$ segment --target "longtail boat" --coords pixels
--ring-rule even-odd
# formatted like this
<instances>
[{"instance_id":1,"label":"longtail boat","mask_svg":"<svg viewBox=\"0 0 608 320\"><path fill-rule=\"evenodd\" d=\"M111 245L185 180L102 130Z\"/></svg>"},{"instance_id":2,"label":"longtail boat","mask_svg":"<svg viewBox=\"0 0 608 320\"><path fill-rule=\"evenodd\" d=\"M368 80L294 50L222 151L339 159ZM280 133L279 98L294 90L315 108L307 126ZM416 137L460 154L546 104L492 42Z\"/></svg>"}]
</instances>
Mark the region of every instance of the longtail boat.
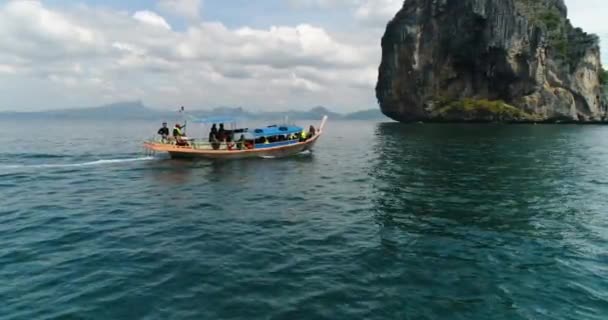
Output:
<instances>
[{"instance_id":1,"label":"longtail boat","mask_svg":"<svg viewBox=\"0 0 608 320\"><path fill-rule=\"evenodd\" d=\"M279 158L291 156L308 151L312 151L313 147L323 133L324 127L328 118L324 116L321 121L320 126L313 131L295 125L281 124L252 129L246 128L237 128L235 120L223 117L215 117L200 119L194 122L206 124L215 123L228 123L231 127L223 132L222 137L216 138L210 134L208 138L195 138L184 136L180 137L158 138L151 139L144 142L144 148L153 153L167 153L173 158L198 158L221 159L266 158Z\"/></svg>"}]
</instances>

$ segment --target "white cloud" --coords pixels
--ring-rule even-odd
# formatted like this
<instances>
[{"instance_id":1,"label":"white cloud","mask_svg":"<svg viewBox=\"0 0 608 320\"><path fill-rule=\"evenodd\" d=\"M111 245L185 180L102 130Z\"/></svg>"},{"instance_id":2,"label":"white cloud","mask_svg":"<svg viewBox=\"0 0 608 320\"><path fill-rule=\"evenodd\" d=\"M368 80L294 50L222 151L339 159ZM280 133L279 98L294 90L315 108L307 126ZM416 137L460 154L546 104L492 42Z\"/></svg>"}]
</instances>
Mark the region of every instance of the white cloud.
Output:
<instances>
[{"instance_id":1,"label":"white cloud","mask_svg":"<svg viewBox=\"0 0 608 320\"><path fill-rule=\"evenodd\" d=\"M239 50L237 59L254 63L268 63L278 68L302 65L333 66L356 66L366 62L356 48L337 42L323 29L307 25L299 25L295 27L272 27L267 30L262 30L247 28L238 29L234 31L235 40L242 44ZM269 55L274 58L269 60Z\"/></svg>"},{"instance_id":2,"label":"white cloud","mask_svg":"<svg viewBox=\"0 0 608 320\"><path fill-rule=\"evenodd\" d=\"M1 54L11 56L4 59L20 60L24 64L23 56L32 55L39 57L50 58L89 53L103 41L102 36L95 30L74 22L63 14L45 9L40 2L33 1L10 1L3 6L0 12L0 47L7 47Z\"/></svg>"},{"instance_id":3,"label":"white cloud","mask_svg":"<svg viewBox=\"0 0 608 320\"><path fill-rule=\"evenodd\" d=\"M200 14L202 6L202 0L159 0L158 6L161 10L171 14L174 14L192 20L196 20L200 19Z\"/></svg>"},{"instance_id":4,"label":"white cloud","mask_svg":"<svg viewBox=\"0 0 608 320\"><path fill-rule=\"evenodd\" d=\"M321 8L323 9L332 8L351 7L356 5L360 0L288 0L288 2L292 7L299 8Z\"/></svg>"},{"instance_id":5,"label":"white cloud","mask_svg":"<svg viewBox=\"0 0 608 320\"><path fill-rule=\"evenodd\" d=\"M354 18L368 27L381 28L385 27L387 22L396 14L403 5L404 0L289 0L289 4L296 8L313 8L326 9L330 8L347 10L351 11Z\"/></svg>"},{"instance_id":6,"label":"white cloud","mask_svg":"<svg viewBox=\"0 0 608 320\"><path fill-rule=\"evenodd\" d=\"M3 64L0 64L0 73L13 74L17 73L17 69L15 66Z\"/></svg>"},{"instance_id":7,"label":"white cloud","mask_svg":"<svg viewBox=\"0 0 608 320\"><path fill-rule=\"evenodd\" d=\"M196 106L238 105L257 106L273 109L324 104L341 107L373 105L375 100L368 70L376 54L367 47L359 47L340 40L325 29L306 24L263 28L242 27L230 28L219 22L205 22L192 25L183 31L173 30L162 17L150 11L138 11L132 15L118 11L82 6L59 10L50 8L38 3L11 3L0 5L0 84L6 88L18 84L29 90L14 91L11 97L0 96L0 109L19 105L49 107L64 107L68 105L92 105L126 99L141 99L148 104L159 107L177 104ZM51 17L57 31L50 31L33 23L23 26L23 18L38 15ZM24 13L14 7L24 6L30 11ZM361 83L367 83L367 90L361 90ZM42 56L39 52L56 52Z\"/></svg>"},{"instance_id":8,"label":"white cloud","mask_svg":"<svg viewBox=\"0 0 608 320\"><path fill-rule=\"evenodd\" d=\"M5 9L9 17L21 21L21 25L13 25L17 30L12 31L28 33L39 33L49 39L61 41L65 40L88 44L94 42L95 38L93 31L75 24L71 22L59 13L44 9L41 3L36 1L12 1L7 3Z\"/></svg>"},{"instance_id":9,"label":"white cloud","mask_svg":"<svg viewBox=\"0 0 608 320\"><path fill-rule=\"evenodd\" d=\"M390 21L401 8L403 5L403 0L364 0L359 5L355 12L355 17L356 19L374 27L385 27L388 21Z\"/></svg>"},{"instance_id":10,"label":"white cloud","mask_svg":"<svg viewBox=\"0 0 608 320\"><path fill-rule=\"evenodd\" d=\"M134 19L147 24L164 28L171 31L171 27L164 18L154 12L145 10L141 11L138 11L133 14Z\"/></svg>"},{"instance_id":11,"label":"white cloud","mask_svg":"<svg viewBox=\"0 0 608 320\"><path fill-rule=\"evenodd\" d=\"M112 47L118 50L136 55L143 55L147 52L145 50L134 45L129 43L118 42L114 42L113 44L112 42Z\"/></svg>"}]
</instances>

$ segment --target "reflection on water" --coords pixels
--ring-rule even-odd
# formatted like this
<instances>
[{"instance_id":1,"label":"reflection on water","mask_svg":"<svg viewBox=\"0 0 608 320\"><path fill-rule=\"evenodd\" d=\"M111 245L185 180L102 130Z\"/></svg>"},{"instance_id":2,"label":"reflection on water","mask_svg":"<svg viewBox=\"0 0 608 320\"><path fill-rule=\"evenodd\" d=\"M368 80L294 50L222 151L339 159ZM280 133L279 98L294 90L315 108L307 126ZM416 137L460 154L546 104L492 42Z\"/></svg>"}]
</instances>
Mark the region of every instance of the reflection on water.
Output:
<instances>
[{"instance_id":1,"label":"reflection on water","mask_svg":"<svg viewBox=\"0 0 608 320\"><path fill-rule=\"evenodd\" d=\"M383 196L378 198L378 209L390 216L394 214L419 216L430 215L435 218L448 219L454 223L473 223L492 229L514 229L529 228L528 220L539 214L561 214L560 208L571 201L576 201L576 196L568 192L577 182L580 163L580 158L570 158L573 149L580 149L580 141L567 139L576 127L561 128L554 126L441 126L429 125L407 126L387 122L376 127L377 142L374 147L379 157L373 175L379 191Z\"/></svg>"},{"instance_id":2,"label":"reflection on water","mask_svg":"<svg viewBox=\"0 0 608 320\"><path fill-rule=\"evenodd\" d=\"M380 229L381 244L394 267L401 266L398 261L425 265L436 273L429 274L404 270L395 277L403 279L414 277L437 286L453 285L460 288L450 297L474 308L475 304L493 304L488 299L511 307L501 312L506 318L568 315L576 304L582 309L607 308L606 283L597 284L598 267L607 257L594 251L608 246L608 233L597 229L598 223L606 227L608 223L603 209L598 206L608 195L608 188L597 183L608 178L607 170L599 168L606 164L608 145L603 128L570 126L434 125L406 125L387 123L377 125L374 148L378 157L371 174L375 190L376 220ZM542 301L547 310L526 310L517 307L533 301ZM494 297L481 297L480 292L494 292ZM577 259L586 256L585 263ZM603 268L602 274L606 275L608 270Z\"/></svg>"}]
</instances>

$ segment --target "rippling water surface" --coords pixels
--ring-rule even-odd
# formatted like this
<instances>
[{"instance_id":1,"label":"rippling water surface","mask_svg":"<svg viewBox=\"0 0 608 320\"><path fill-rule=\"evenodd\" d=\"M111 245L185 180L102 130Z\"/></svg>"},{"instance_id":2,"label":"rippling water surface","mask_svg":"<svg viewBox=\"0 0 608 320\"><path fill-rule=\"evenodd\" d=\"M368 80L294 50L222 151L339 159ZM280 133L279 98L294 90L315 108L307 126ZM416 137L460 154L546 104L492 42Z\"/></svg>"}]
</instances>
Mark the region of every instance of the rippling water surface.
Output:
<instances>
[{"instance_id":1,"label":"rippling water surface","mask_svg":"<svg viewBox=\"0 0 608 320\"><path fill-rule=\"evenodd\" d=\"M143 155L138 141L156 130L156 123L68 122L52 121L21 124L3 122L0 138L0 318L5 319L375 319L608 319L608 127L586 126L401 125L396 123L332 122L313 154L290 158L226 162L178 161Z\"/></svg>"}]
</instances>

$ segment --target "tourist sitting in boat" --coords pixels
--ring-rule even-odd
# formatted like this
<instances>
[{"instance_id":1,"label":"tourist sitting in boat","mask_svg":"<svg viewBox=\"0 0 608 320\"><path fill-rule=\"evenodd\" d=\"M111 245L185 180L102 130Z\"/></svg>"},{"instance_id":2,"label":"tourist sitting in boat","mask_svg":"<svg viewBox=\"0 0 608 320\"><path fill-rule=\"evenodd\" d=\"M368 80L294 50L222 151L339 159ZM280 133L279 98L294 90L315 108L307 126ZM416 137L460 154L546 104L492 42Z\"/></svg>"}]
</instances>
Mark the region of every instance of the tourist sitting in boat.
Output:
<instances>
[{"instance_id":1,"label":"tourist sitting in boat","mask_svg":"<svg viewBox=\"0 0 608 320\"><path fill-rule=\"evenodd\" d=\"M235 145L235 144L232 138L228 135L225 140L227 150L231 151L232 150L234 149Z\"/></svg>"},{"instance_id":2,"label":"tourist sitting in boat","mask_svg":"<svg viewBox=\"0 0 608 320\"><path fill-rule=\"evenodd\" d=\"M217 137L213 132L210 132L209 137L209 142L213 150L218 150L220 146L220 141Z\"/></svg>"},{"instance_id":3,"label":"tourist sitting in boat","mask_svg":"<svg viewBox=\"0 0 608 320\"><path fill-rule=\"evenodd\" d=\"M316 132L316 130L314 126L312 125L310 125L309 129L308 138L314 137L314 136Z\"/></svg>"},{"instance_id":4,"label":"tourist sitting in boat","mask_svg":"<svg viewBox=\"0 0 608 320\"><path fill-rule=\"evenodd\" d=\"M222 123L220 123L218 132L217 137L220 141L223 141L226 137L226 132L224 128L224 124Z\"/></svg>"},{"instance_id":5,"label":"tourist sitting in boat","mask_svg":"<svg viewBox=\"0 0 608 320\"><path fill-rule=\"evenodd\" d=\"M185 134L183 130L186 126L184 125L176 124L173 130L173 136L176 142L177 147L178 146L187 146L189 145L185 138Z\"/></svg>"},{"instance_id":6,"label":"tourist sitting in boat","mask_svg":"<svg viewBox=\"0 0 608 320\"><path fill-rule=\"evenodd\" d=\"M237 149L241 150L245 147L244 143L245 145L245 138L243 134L241 134L239 140L237 140L237 145L236 143Z\"/></svg>"},{"instance_id":7,"label":"tourist sitting in boat","mask_svg":"<svg viewBox=\"0 0 608 320\"><path fill-rule=\"evenodd\" d=\"M168 140L169 134L169 130L165 121L164 123L163 121L162 126L158 131L157 133L161 136L161 141L163 142L167 142Z\"/></svg>"},{"instance_id":8,"label":"tourist sitting in boat","mask_svg":"<svg viewBox=\"0 0 608 320\"><path fill-rule=\"evenodd\" d=\"M305 130L303 129L301 132L300 136L299 141L302 142L306 141L308 138L308 136Z\"/></svg>"}]
</instances>

